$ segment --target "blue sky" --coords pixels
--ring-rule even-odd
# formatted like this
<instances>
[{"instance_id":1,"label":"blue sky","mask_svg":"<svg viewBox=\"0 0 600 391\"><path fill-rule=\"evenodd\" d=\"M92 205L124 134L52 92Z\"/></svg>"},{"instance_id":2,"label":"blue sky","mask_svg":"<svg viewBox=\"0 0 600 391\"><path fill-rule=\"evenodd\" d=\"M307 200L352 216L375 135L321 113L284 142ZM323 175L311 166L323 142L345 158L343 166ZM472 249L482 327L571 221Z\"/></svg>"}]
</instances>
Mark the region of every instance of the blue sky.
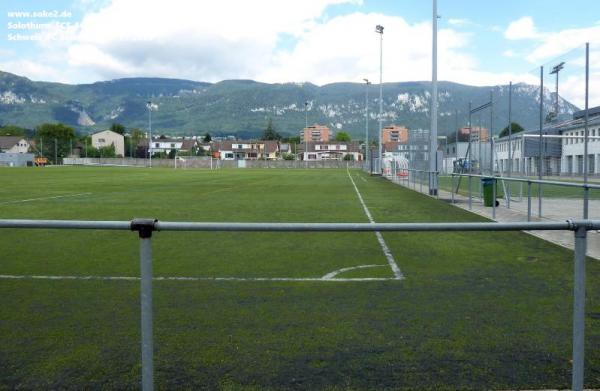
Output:
<instances>
[{"instance_id":1,"label":"blue sky","mask_svg":"<svg viewBox=\"0 0 600 391\"><path fill-rule=\"evenodd\" d=\"M176 77L213 82L224 79L246 78L269 82L312 82L318 84L339 81L360 81L363 77L378 78L378 38L374 31L374 24L384 24L384 81L426 80L430 78L430 62L431 0L255 0L251 2L243 0L198 1L76 0L23 1L7 0L0 2L1 35L0 44L0 69L39 80L79 83L123 77L146 76ZM440 53L440 78L463 83L481 85L501 84L526 79L540 64L550 64L563 53L590 41L600 50L600 2L591 0L500 1L438 0ZM69 18L10 17L10 11L69 11ZM64 22L69 23L49 30L15 29L15 23L30 23ZM28 41L26 37L42 32L42 41Z\"/></svg>"}]
</instances>

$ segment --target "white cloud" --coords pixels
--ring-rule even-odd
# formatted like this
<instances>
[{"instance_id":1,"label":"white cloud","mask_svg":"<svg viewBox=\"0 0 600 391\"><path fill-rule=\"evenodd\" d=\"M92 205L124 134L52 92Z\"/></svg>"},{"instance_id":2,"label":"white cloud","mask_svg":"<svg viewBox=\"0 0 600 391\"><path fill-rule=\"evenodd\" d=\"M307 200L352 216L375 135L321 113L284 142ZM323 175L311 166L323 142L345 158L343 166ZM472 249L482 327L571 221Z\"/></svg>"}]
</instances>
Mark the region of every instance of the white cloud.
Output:
<instances>
[{"instance_id":1,"label":"white cloud","mask_svg":"<svg viewBox=\"0 0 600 391\"><path fill-rule=\"evenodd\" d=\"M512 50L508 49L509 50L505 50L502 54L503 56L508 58L512 58L516 57L516 53Z\"/></svg>"},{"instance_id":2,"label":"white cloud","mask_svg":"<svg viewBox=\"0 0 600 391\"><path fill-rule=\"evenodd\" d=\"M379 77L379 35L374 32L374 25L385 25L383 40L384 57L383 72L384 81L431 80L431 26L429 22L409 23L401 17L372 13L354 13L330 18L325 15L326 8L333 4L348 3L359 4L361 0L306 0L302 3L277 0L257 0L252 2L236 0L220 0L207 7L205 3L180 0L146 2L142 8L136 0L105 0L104 6L97 6L82 19L80 25L69 29L71 40L39 42L39 56L0 61L0 68L38 80L73 82L88 82L123 77L149 76L181 78L211 82L233 78L246 78L266 82L299 82L308 81L319 84L343 81L361 82L365 76L377 84ZM469 54L473 36L469 33L457 31L451 27L470 22L462 19L450 19L448 27L439 30L439 79L480 86L532 80L531 75L482 71L477 58ZM554 34L540 34L530 18L521 24L521 32L512 22L509 37L535 36L540 45L530 56L546 56L545 40ZM515 56L512 51L506 50L504 56ZM78 0L84 6L91 0ZM579 35L590 34L591 30Z\"/></svg>"},{"instance_id":3,"label":"white cloud","mask_svg":"<svg viewBox=\"0 0 600 391\"><path fill-rule=\"evenodd\" d=\"M451 18L449 19L448 20L448 24L452 25L453 26L463 26L472 24L472 23L469 19Z\"/></svg>"},{"instance_id":4,"label":"white cloud","mask_svg":"<svg viewBox=\"0 0 600 391\"><path fill-rule=\"evenodd\" d=\"M511 22L507 28L504 33L505 38L512 40L534 39L538 39L542 36L537 30L531 17L525 16L515 21Z\"/></svg>"},{"instance_id":5,"label":"white cloud","mask_svg":"<svg viewBox=\"0 0 600 391\"><path fill-rule=\"evenodd\" d=\"M536 63L548 60L563 54L578 47L583 48L584 43L588 42L592 45L600 46L600 26L594 26L588 28L568 29L545 34L540 45L535 48L526 58L529 62Z\"/></svg>"}]
</instances>

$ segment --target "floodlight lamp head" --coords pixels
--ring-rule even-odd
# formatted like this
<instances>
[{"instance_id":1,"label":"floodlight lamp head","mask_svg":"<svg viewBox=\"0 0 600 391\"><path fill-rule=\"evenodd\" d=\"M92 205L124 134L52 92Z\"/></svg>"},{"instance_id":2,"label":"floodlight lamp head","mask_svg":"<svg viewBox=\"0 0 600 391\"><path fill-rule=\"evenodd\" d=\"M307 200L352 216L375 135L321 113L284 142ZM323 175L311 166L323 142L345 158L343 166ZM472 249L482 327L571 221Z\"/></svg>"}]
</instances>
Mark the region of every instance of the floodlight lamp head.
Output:
<instances>
[{"instance_id":1,"label":"floodlight lamp head","mask_svg":"<svg viewBox=\"0 0 600 391\"><path fill-rule=\"evenodd\" d=\"M372 83L366 78L363 78L363 79L367 85Z\"/></svg>"},{"instance_id":2,"label":"floodlight lamp head","mask_svg":"<svg viewBox=\"0 0 600 391\"><path fill-rule=\"evenodd\" d=\"M553 67L551 72L549 73L551 74L555 74L562 70L564 68L565 62L562 62Z\"/></svg>"},{"instance_id":3,"label":"floodlight lamp head","mask_svg":"<svg viewBox=\"0 0 600 391\"><path fill-rule=\"evenodd\" d=\"M376 28L376 33L383 34L384 27L381 25L377 25Z\"/></svg>"}]
</instances>

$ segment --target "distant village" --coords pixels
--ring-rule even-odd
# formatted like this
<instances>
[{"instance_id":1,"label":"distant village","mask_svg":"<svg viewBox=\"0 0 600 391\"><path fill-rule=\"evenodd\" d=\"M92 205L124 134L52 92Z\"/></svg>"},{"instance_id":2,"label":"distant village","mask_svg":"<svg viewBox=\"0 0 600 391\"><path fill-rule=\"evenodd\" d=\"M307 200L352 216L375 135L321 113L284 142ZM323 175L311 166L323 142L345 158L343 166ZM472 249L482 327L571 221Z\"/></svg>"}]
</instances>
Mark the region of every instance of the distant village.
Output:
<instances>
[{"instance_id":1,"label":"distant village","mask_svg":"<svg viewBox=\"0 0 600 391\"><path fill-rule=\"evenodd\" d=\"M266 131L264 139L252 140L238 140L235 136L211 137L209 133L202 136L180 137L161 135L150 135L139 132L128 133L121 125L97 132L83 138L77 138L72 129L60 124L44 124L33 138L4 132L0 139L0 166L27 166L51 164L61 164L65 158L112 158L158 159L199 158L233 161L255 160L344 161L366 162L379 157L379 150L375 136L378 131L372 130L368 148L362 140L352 140L346 132L333 130L324 125L314 124L300 130L298 136L283 139ZM446 173L456 171L457 163L471 165L476 168L481 162L489 162L493 150L494 171L503 174L508 171L525 175L537 175L540 143L539 129L524 130L517 124L513 124L512 133L509 137L508 126L491 139L489 129L482 127L462 127L438 139L438 148L441 162L440 171ZM585 111L574 112L572 118L567 121L546 123L543 128L543 175L582 175L584 164L584 143ZM381 136L381 151L384 159L406 159L412 163L428 161L429 131L392 124L383 128ZM588 167L590 175L600 174L600 107L588 109Z\"/></svg>"}]
</instances>

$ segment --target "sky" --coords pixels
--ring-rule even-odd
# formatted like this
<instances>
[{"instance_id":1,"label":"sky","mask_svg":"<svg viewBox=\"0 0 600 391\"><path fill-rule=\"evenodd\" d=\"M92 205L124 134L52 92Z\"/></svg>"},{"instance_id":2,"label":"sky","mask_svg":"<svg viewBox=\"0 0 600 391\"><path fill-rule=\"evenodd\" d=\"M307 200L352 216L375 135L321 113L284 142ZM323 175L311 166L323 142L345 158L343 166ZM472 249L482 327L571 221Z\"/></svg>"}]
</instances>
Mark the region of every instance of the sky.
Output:
<instances>
[{"instance_id":1,"label":"sky","mask_svg":"<svg viewBox=\"0 0 600 391\"><path fill-rule=\"evenodd\" d=\"M125 77L166 77L212 82L228 79L251 79L263 82L309 82L319 85L335 82L362 82L363 78L379 82L380 35L375 32L376 24L383 25L383 82L431 80L432 2L427 0L161 0L3 0L0 4L0 69L36 80L72 83L87 83ZM548 74L550 69L560 61L567 62L561 74L561 94L581 106L583 102L584 62L584 43L590 41L591 67L592 100L600 105L600 1L512 0L495 1L455 0L438 0L438 79L482 86L520 82L539 83L539 66L545 65L545 83L553 88L554 77Z\"/></svg>"}]
</instances>

